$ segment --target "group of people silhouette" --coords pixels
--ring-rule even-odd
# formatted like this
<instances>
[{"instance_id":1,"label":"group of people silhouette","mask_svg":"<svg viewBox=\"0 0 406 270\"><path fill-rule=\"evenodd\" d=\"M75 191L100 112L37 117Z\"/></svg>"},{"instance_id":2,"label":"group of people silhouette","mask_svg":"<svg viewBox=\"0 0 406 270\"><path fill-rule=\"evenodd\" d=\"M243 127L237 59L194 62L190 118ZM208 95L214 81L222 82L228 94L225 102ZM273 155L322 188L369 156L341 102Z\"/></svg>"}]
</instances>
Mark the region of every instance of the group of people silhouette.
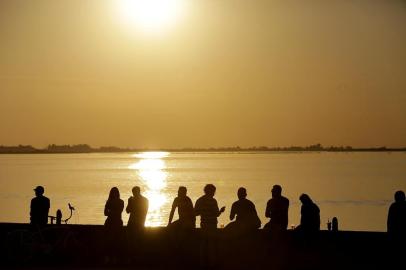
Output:
<instances>
[{"instance_id":1,"label":"group of people silhouette","mask_svg":"<svg viewBox=\"0 0 406 270\"><path fill-rule=\"evenodd\" d=\"M200 216L200 228L204 230L212 230L217 228L218 222L218 218L225 210L225 206L219 208L217 201L214 197L217 188L212 184L207 184L204 188L204 195L198 198L194 207L192 201L187 195L187 188L183 186L179 187L178 191L178 195L173 201L169 217L168 228L189 229L195 228L196 220L196 216ZM244 187L240 187L237 192L238 200L232 204L230 215L231 222L224 228L226 231L241 232L257 229L261 227L261 222L258 216L254 203L247 198L247 191ZM282 196L282 189L280 185L274 185L272 189L272 198L268 201L265 214L271 220L263 228L275 233L282 232L288 229L288 217L289 201L286 197ZM148 210L148 199L141 195L140 188L137 186L132 189L133 196L128 199L128 203L125 211L130 214L127 226L130 230L132 229L139 230L143 228ZM320 212L318 207L310 198L308 194L303 194L299 197L302 203L301 218L301 225L296 229L304 231L318 231L320 228ZM106 203L104 213L107 218L105 224L106 227L119 227L123 225L121 217L124 207L124 202L120 197L118 187L113 187L110 191L109 197ZM173 222L173 217L177 208L178 210L179 219Z\"/></svg>"},{"instance_id":2,"label":"group of people silhouette","mask_svg":"<svg viewBox=\"0 0 406 270\"><path fill-rule=\"evenodd\" d=\"M207 184L204 188L204 195L198 198L194 206L192 201L187 195L187 188L183 186L179 187L177 196L173 201L169 217L168 228L193 229L196 225L196 217L200 215L200 227L204 230L212 230L217 228L218 222L217 218L225 211L225 206L219 208L215 197L216 187L212 184ZM261 224L254 203L247 198L247 191L244 187L240 187L237 192L238 200L232 204L230 215L231 222L223 229L230 231L243 232L260 228ZM273 233L279 233L287 230L288 226L289 199L282 195L282 186L274 185L271 190L272 198L267 202L265 216L271 220L263 227ZM129 199L125 209L129 216L127 226L130 230L138 231L143 229L148 211L148 199L142 195L140 187L136 186L132 190L133 195ZM387 221L387 230L390 235L404 237L406 233L406 200L404 191L396 191L395 196L395 202L390 205ZM106 217L105 226L108 230L113 232L123 226L122 215L124 208L124 202L120 197L120 193L117 187L112 187L103 212ZM316 232L320 230L320 209L307 194L302 194L299 199L302 203L300 224L295 230L306 232ZM34 189L36 197L31 200L30 211L31 225L47 225L50 205L50 200L44 196L44 187L38 186ZM177 208L179 219L173 222L173 218Z\"/></svg>"}]
</instances>

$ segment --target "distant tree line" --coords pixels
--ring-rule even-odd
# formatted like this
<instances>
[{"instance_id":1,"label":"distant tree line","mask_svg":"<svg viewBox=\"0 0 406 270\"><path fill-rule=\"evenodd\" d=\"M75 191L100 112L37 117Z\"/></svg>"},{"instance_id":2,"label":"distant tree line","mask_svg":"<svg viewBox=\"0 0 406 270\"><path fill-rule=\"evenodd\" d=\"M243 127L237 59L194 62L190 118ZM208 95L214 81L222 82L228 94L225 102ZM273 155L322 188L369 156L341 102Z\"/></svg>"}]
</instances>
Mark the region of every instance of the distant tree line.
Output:
<instances>
[{"instance_id":1,"label":"distant tree line","mask_svg":"<svg viewBox=\"0 0 406 270\"><path fill-rule=\"evenodd\" d=\"M306 152L308 151L319 152L372 152L395 151L400 152L406 151L406 147L402 148L388 148L384 146L383 147L365 148L356 148L349 146L333 146L325 147L320 144L316 144L307 146L272 147L262 146L258 146L243 148L238 146L230 147L192 148L170 149L149 149L145 148L141 149L131 148L123 148L111 146L105 146L94 148L87 144L67 145L61 145L51 144L44 148L36 148L30 145L6 146L0 145L0 154L13 154L58 153L97 153L120 152L158 151L185 152Z\"/></svg>"}]
</instances>

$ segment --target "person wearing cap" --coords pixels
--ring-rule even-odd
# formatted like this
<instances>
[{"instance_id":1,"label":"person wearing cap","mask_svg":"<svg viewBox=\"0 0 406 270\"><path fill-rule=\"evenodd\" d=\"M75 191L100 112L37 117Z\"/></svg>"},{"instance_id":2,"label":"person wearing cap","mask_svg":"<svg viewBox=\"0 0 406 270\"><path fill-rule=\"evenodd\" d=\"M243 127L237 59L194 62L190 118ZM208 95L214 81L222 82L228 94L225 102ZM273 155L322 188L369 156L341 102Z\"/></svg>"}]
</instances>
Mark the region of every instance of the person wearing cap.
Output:
<instances>
[{"instance_id":1,"label":"person wearing cap","mask_svg":"<svg viewBox=\"0 0 406 270\"><path fill-rule=\"evenodd\" d=\"M32 225L37 225L42 226L47 224L48 222L48 215L50 206L50 202L49 198L48 198L43 195L44 193L44 187L40 186L38 186L34 189L36 198L35 196L31 201L30 210L30 220Z\"/></svg>"},{"instance_id":2,"label":"person wearing cap","mask_svg":"<svg viewBox=\"0 0 406 270\"><path fill-rule=\"evenodd\" d=\"M277 234L283 232L287 230L288 222L288 215L289 201L286 197L282 196L282 189L280 185L274 185L271 191L272 193L272 197L267 203L265 214L266 217L270 219L269 223L266 224L264 228L271 231L271 233L275 233Z\"/></svg>"}]
</instances>

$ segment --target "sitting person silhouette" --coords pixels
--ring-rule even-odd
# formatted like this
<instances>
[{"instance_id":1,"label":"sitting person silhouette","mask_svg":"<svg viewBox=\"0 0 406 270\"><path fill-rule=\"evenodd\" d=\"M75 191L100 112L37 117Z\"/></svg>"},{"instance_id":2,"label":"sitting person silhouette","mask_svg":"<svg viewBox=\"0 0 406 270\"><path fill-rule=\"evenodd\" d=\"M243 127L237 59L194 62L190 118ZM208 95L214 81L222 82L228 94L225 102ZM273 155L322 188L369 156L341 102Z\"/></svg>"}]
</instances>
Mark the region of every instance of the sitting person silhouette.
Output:
<instances>
[{"instance_id":1,"label":"sitting person silhouette","mask_svg":"<svg viewBox=\"0 0 406 270\"><path fill-rule=\"evenodd\" d=\"M144 227L147 214L148 210L149 203L147 198L141 195L141 190L139 186L136 186L132 188L132 190L133 196L128 199L128 203L126 208L126 212L130 214L127 226L129 229L138 230L142 230Z\"/></svg>"},{"instance_id":2,"label":"sitting person silhouette","mask_svg":"<svg viewBox=\"0 0 406 270\"><path fill-rule=\"evenodd\" d=\"M320 230L320 212L319 208L311 199L307 194L302 194L299 198L302 204L301 209L301 217L300 224L296 229L297 231L301 231L304 233L312 233L316 232Z\"/></svg>"},{"instance_id":3,"label":"sitting person silhouette","mask_svg":"<svg viewBox=\"0 0 406 270\"><path fill-rule=\"evenodd\" d=\"M387 231L394 240L395 238L405 240L406 238L406 204L405 193L402 191L397 191L394 196L395 201L391 205L388 212L387 225Z\"/></svg>"},{"instance_id":4,"label":"sitting person silhouette","mask_svg":"<svg viewBox=\"0 0 406 270\"><path fill-rule=\"evenodd\" d=\"M204 188L204 195L199 198L196 202L195 207L195 215L200 216L201 221L200 225L202 229L209 229L209 230L217 228L217 223L218 223L217 219L225 210L224 205L220 210L217 202L214 198L216 187L212 184L207 184Z\"/></svg>"},{"instance_id":5,"label":"sitting person silhouette","mask_svg":"<svg viewBox=\"0 0 406 270\"><path fill-rule=\"evenodd\" d=\"M271 191L272 193L272 197L267 203L265 214L266 217L270 218L270 221L263 228L267 230L270 230L272 234L278 234L287 230L288 222L288 216L289 200L282 195L282 189L280 185L274 185Z\"/></svg>"},{"instance_id":6,"label":"sitting person silhouette","mask_svg":"<svg viewBox=\"0 0 406 270\"><path fill-rule=\"evenodd\" d=\"M240 187L237 192L238 200L232 204L230 215L230 220L236 219L236 221L230 223L224 228L233 235L234 234L238 235L243 233L257 229L261 226L261 222L259 218L254 204L250 200L246 199L247 195L247 191L244 187Z\"/></svg>"},{"instance_id":7,"label":"sitting person silhouette","mask_svg":"<svg viewBox=\"0 0 406 270\"><path fill-rule=\"evenodd\" d=\"M195 228L195 221L196 219L194 211L193 204L191 200L187 195L187 188L181 185L178 190L178 195L173 201L170 213L169 218L168 226L174 228L181 228L186 229ZM179 220L172 222L173 218L176 207L178 210Z\"/></svg>"},{"instance_id":8,"label":"sitting person silhouette","mask_svg":"<svg viewBox=\"0 0 406 270\"><path fill-rule=\"evenodd\" d=\"M33 225L42 226L47 224L48 222L48 216L50 205L50 200L42 194L44 194L44 187L40 186L38 186L34 189L36 198L35 196L31 201L30 208L30 223Z\"/></svg>"}]
</instances>

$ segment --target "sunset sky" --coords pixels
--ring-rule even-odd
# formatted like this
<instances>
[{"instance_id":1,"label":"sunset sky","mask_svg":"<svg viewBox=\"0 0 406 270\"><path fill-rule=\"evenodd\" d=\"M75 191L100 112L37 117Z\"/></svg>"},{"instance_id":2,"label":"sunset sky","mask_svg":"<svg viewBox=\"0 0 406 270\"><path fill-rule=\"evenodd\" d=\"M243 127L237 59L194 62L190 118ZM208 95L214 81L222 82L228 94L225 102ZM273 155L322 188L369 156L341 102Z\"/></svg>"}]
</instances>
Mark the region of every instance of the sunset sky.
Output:
<instances>
[{"instance_id":1,"label":"sunset sky","mask_svg":"<svg viewBox=\"0 0 406 270\"><path fill-rule=\"evenodd\" d=\"M150 147L159 148L241 146L281 146L314 144L337 145L406 147L406 1L281 0L165 0L153 0L167 6L164 10L152 7L141 13L142 5L134 7L123 0L34 0L1 0L0 6L0 145L30 144L40 147L53 143L60 144L88 143L93 146L112 145L124 147Z\"/></svg>"}]
</instances>

